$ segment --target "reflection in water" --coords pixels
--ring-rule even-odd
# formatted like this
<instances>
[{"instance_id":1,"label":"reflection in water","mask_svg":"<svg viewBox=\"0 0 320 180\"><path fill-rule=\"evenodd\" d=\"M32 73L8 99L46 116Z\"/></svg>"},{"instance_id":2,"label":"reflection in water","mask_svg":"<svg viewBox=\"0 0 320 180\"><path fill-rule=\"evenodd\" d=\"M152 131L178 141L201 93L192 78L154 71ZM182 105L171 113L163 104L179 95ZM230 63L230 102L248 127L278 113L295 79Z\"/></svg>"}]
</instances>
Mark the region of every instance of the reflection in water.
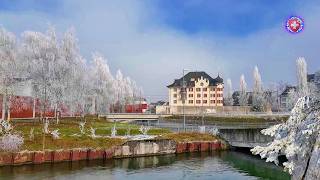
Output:
<instances>
[{"instance_id":1,"label":"reflection in water","mask_svg":"<svg viewBox=\"0 0 320 180\"><path fill-rule=\"evenodd\" d=\"M286 173L282 172L281 168L265 162L253 156L242 153L223 151L225 152L201 153L157 156L135 158L119 159L103 161L102 160L90 161L68 162L54 164L32 165L26 165L14 167L0 167L0 179L78 179L87 179L91 180L98 179L128 179L132 180L137 179L150 179L154 180L159 179L231 179L271 179L275 180L280 179L291 179Z\"/></svg>"}]
</instances>

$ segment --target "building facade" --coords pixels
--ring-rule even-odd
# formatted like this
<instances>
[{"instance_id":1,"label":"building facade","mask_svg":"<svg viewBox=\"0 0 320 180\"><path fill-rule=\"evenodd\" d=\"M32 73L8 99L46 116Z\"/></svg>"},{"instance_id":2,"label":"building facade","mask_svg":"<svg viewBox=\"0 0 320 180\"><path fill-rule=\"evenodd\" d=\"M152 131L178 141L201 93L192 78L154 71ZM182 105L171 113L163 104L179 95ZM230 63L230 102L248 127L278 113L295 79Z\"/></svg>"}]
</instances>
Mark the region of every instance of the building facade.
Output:
<instances>
[{"instance_id":1,"label":"building facade","mask_svg":"<svg viewBox=\"0 0 320 180\"><path fill-rule=\"evenodd\" d=\"M175 79L171 85L167 86L169 91L169 107L175 107L183 106L183 102L185 107L204 107L208 108L212 107L223 106L223 79L219 75L215 78L210 77L207 73L203 72L189 72L183 77L179 79ZM184 87L183 85L184 82Z\"/></svg>"}]
</instances>

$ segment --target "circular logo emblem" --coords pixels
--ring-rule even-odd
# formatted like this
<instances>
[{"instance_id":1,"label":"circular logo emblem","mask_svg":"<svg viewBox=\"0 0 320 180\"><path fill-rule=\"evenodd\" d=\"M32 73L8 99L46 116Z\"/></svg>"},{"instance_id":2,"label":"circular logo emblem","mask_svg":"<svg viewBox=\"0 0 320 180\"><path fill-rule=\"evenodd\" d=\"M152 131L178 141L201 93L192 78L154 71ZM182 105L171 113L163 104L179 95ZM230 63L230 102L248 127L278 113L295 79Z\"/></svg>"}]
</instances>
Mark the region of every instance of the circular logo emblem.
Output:
<instances>
[{"instance_id":1,"label":"circular logo emblem","mask_svg":"<svg viewBox=\"0 0 320 180\"><path fill-rule=\"evenodd\" d=\"M286 28L289 32L294 33L298 33L302 31L304 27L304 23L303 19L300 19L302 18L295 16L293 16L289 18L286 23Z\"/></svg>"}]
</instances>

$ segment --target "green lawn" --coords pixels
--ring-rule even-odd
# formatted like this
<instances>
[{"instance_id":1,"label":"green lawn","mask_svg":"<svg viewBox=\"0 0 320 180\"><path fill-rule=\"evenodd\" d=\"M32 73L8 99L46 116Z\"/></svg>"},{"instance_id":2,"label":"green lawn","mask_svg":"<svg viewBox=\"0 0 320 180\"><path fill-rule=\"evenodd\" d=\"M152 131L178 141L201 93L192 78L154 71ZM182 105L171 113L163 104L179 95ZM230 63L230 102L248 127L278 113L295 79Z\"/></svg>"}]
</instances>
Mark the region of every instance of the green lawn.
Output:
<instances>
[{"instance_id":1,"label":"green lawn","mask_svg":"<svg viewBox=\"0 0 320 180\"><path fill-rule=\"evenodd\" d=\"M107 122L106 120L91 117L87 117L86 120L85 130L86 134L84 135L80 135L79 122L83 121L83 119L67 118L60 120L60 124L56 124L54 120L50 122L49 129L51 131L59 128L60 135L60 139L55 140L49 135L44 136L42 132L43 124L38 122L30 122L26 123L22 122L12 122L14 127L14 131L18 132L22 134L25 140L25 142L21 150L43 150L43 143L45 149L60 149L83 148L109 148L113 146L120 145L126 141L119 138L93 138L89 137L91 127L96 128L96 135L103 136L110 136L112 127L114 126L114 123ZM130 128L130 135L142 134L139 131L140 126L124 123L117 123L116 126L117 131L117 135L126 135L129 128ZM148 134L153 135L165 134L170 133L170 130L154 128L149 130ZM34 138L32 141L29 137L31 128L34 128ZM73 136L76 134L81 136Z\"/></svg>"}]
</instances>

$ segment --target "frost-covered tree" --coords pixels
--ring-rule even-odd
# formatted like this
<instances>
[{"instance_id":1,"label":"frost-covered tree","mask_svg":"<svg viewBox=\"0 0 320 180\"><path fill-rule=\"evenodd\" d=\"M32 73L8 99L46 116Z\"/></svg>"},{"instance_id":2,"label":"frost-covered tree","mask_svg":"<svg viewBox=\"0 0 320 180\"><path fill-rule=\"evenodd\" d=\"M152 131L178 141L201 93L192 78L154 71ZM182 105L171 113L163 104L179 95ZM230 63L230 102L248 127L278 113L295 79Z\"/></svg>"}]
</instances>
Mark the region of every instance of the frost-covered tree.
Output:
<instances>
[{"instance_id":1,"label":"frost-covered tree","mask_svg":"<svg viewBox=\"0 0 320 180\"><path fill-rule=\"evenodd\" d=\"M319 99L312 99L306 96L299 99L293 109L292 109L290 118L285 122L281 124L276 125L269 128L261 131L263 134L271 136L275 139L265 147L258 146L250 150L255 154L259 154L262 158L266 158L266 162L273 162L278 164L278 156L285 154L288 160L289 161L283 164L286 170L292 175L293 179L302 179L305 175L309 165L309 161L311 156L312 151L315 145L316 139L319 138L320 124L319 114L320 110L320 103Z\"/></svg>"},{"instance_id":2,"label":"frost-covered tree","mask_svg":"<svg viewBox=\"0 0 320 180\"><path fill-rule=\"evenodd\" d=\"M62 39L61 50L61 57L66 65L67 65L64 71L65 77L63 81L64 87L65 96L63 101L68 107L73 115L76 113L80 113L82 116L85 111L85 106L89 93L89 89L92 87L87 83L90 82L86 76L89 76L85 73L89 71L86 67L86 63L80 54L78 45L78 41L76 37L75 38L75 33L73 29L70 29L64 34L64 38Z\"/></svg>"},{"instance_id":3,"label":"frost-covered tree","mask_svg":"<svg viewBox=\"0 0 320 180\"><path fill-rule=\"evenodd\" d=\"M24 104L17 105L19 102L14 99L12 95L16 87L16 82L22 79L30 80L32 85L32 95L34 98L34 110L38 101L40 105L40 117L46 117L48 110L62 111L68 109L73 117L76 114L84 115L84 113L106 113L110 110L110 105L117 103L123 108L125 104L133 103L140 91L135 81L128 77L124 77L119 70L114 78L104 57L98 53L94 53L92 59L87 61L81 56L74 30L70 29L65 32L61 40L57 36L54 28L51 25L45 33L33 31L26 31L22 33L22 38L20 41L11 33L0 27L0 94L4 95L2 120L6 114L10 115L11 103L13 107L23 108Z\"/></svg>"},{"instance_id":4,"label":"frost-covered tree","mask_svg":"<svg viewBox=\"0 0 320 180\"><path fill-rule=\"evenodd\" d=\"M115 83L114 82L115 86L114 88L116 93L115 92L116 103L117 103L119 107L118 107L120 111L124 111L125 97L125 81L122 73L121 70L119 70L116 72Z\"/></svg>"},{"instance_id":5,"label":"frost-covered tree","mask_svg":"<svg viewBox=\"0 0 320 180\"><path fill-rule=\"evenodd\" d=\"M16 42L17 41L15 36L13 33L9 32L3 28L0 28L0 92L3 96L2 107L3 107L2 112L2 119L5 119L5 115L7 111L9 117L10 115L10 109L11 95L14 93L15 89L15 85L22 72L21 69L22 67L18 57L18 48Z\"/></svg>"},{"instance_id":6,"label":"frost-covered tree","mask_svg":"<svg viewBox=\"0 0 320 180\"><path fill-rule=\"evenodd\" d=\"M57 85L61 85L57 81L56 75L58 68L54 67L60 62L59 49L55 31L53 28L49 28L46 34L38 32L27 31L23 33L23 53L30 65L30 77L33 82L33 96L40 99L41 104L42 108L41 114L42 118L48 110L51 105L56 101L55 94L57 89Z\"/></svg>"},{"instance_id":7,"label":"frost-covered tree","mask_svg":"<svg viewBox=\"0 0 320 180\"><path fill-rule=\"evenodd\" d=\"M287 106L289 107L286 107L290 110L295 106L295 102L296 103L298 98L299 98L297 93L295 89L290 89L288 93L287 100Z\"/></svg>"},{"instance_id":8,"label":"frost-covered tree","mask_svg":"<svg viewBox=\"0 0 320 180\"><path fill-rule=\"evenodd\" d=\"M307 93L309 92L308 90L307 73L307 64L304 57L299 57L296 62L297 80L297 92L299 97L305 96L310 94Z\"/></svg>"},{"instance_id":9,"label":"frost-covered tree","mask_svg":"<svg viewBox=\"0 0 320 180\"><path fill-rule=\"evenodd\" d=\"M264 94L266 106L270 106L272 110L278 111L280 110L279 97L279 92L283 92L282 90L278 90L280 89L279 84L277 84L273 83L269 85L265 92L265 96Z\"/></svg>"},{"instance_id":10,"label":"frost-covered tree","mask_svg":"<svg viewBox=\"0 0 320 180\"><path fill-rule=\"evenodd\" d=\"M93 55L92 80L93 84L92 88L93 92L93 100L94 106L96 113L104 113L108 112L113 99L113 85L114 79L111 73L108 65L105 60L100 54L96 53Z\"/></svg>"},{"instance_id":11,"label":"frost-covered tree","mask_svg":"<svg viewBox=\"0 0 320 180\"><path fill-rule=\"evenodd\" d=\"M232 83L231 79L227 79L226 94L226 96L224 98L224 104L228 106L232 106L234 102L233 101L232 92L233 94Z\"/></svg>"},{"instance_id":12,"label":"frost-covered tree","mask_svg":"<svg viewBox=\"0 0 320 180\"><path fill-rule=\"evenodd\" d=\"M245 76L242 74L240 78L240 88L239 101L239 105L242 106L246 106L248 103L247 88L247 84L245 80Z\"/></svg>"},{"instance_id":13,"label":"frost-covered tree","mask_svg":"<svg viewBox=\"0 0 320 180\"><path fill-rule=\"evenodd\" d=\"M253 88L252 103L252 107L254 111L263 111L265 106L265 100L264 93L262 87L262 83L261 76L259 70L257 66L255 66L253 73L253 77L254 81L253 86L254 84Z\"/></svg>"}]
</instances>

